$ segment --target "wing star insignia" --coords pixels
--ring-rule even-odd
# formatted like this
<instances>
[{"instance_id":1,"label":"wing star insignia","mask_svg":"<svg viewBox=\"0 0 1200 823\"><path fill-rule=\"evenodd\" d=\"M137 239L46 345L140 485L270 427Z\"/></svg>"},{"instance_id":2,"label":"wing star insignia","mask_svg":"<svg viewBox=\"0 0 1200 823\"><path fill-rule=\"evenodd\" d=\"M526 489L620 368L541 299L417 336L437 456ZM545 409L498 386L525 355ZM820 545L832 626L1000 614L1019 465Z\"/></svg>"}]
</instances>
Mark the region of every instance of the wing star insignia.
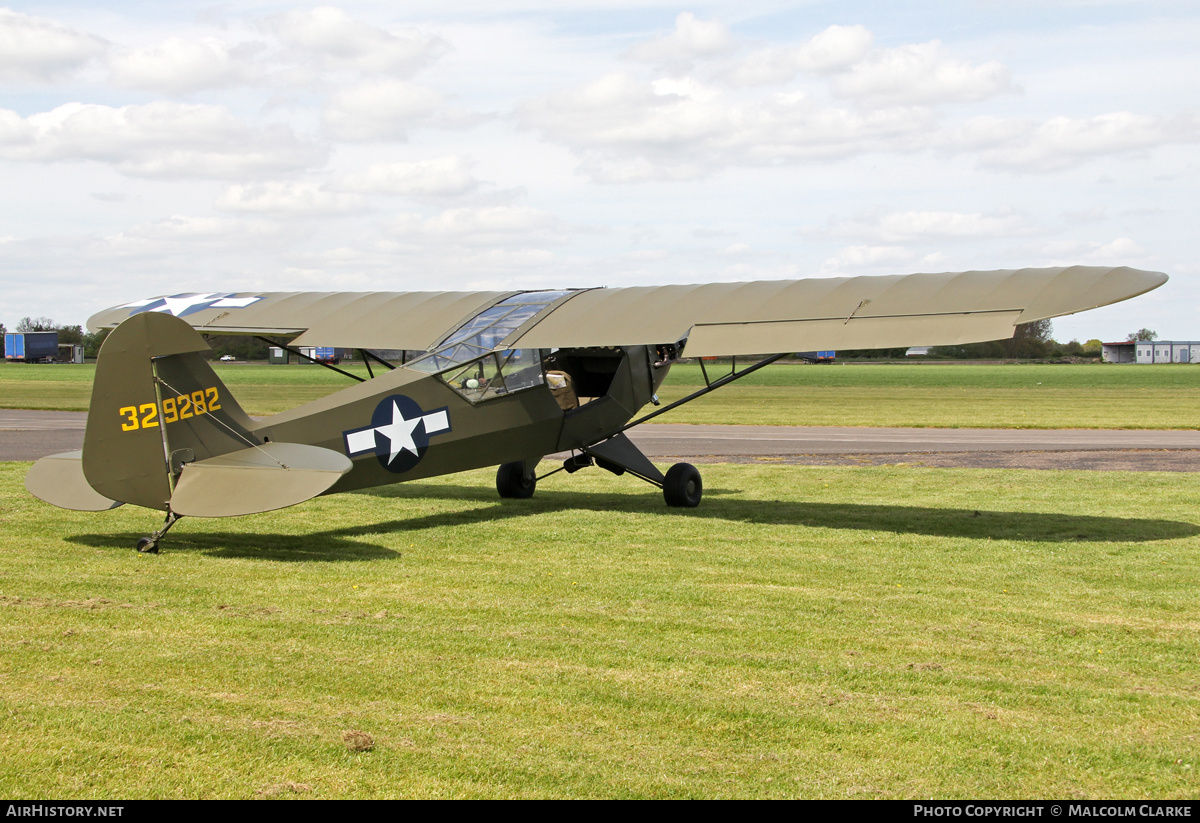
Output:
<instances>
[{"instance_id":1,"label":"wing star insignia","mask_svg":"<svg viewBox=\"0 0 1200 823\"><path fill-rule=\"evenodd\" d=\"M131 308L130 316L149 311L167 313L176 316L183 316L209 308L244 308L264 298L258 296L246 297L238 297L233 293L188 293L165 297L148 299L127 303L117 308Z\"/></svg>"}]
</instances>

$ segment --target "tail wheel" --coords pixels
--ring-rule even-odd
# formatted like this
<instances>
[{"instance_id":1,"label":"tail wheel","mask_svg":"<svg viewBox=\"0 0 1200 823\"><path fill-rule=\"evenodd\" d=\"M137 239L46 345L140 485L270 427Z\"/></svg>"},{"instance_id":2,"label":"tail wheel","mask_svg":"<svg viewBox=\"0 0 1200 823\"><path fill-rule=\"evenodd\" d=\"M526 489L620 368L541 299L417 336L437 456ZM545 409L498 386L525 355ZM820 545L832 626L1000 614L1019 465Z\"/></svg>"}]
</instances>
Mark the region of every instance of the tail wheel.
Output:
<instances>
[{"instance_id":1,"label":"tail wheel","mask_svg":"<svg viewBox=\"0 0 1200 823\"><path fill-rule=\"evenodd\" d=\"M663 488L664 498L668 506L674 507L691 508L697 507L701 500L703 488L700 472L691 464L679 463L670 467L666 473Z\"/></svg>"},{"instance_id":2,"label":"tail wheel","mask_svg":"<svg viewBox=\"0 0 1200 823\"><path fill-rule=\"evenodd\" d=\"M496 478L497 491L502 498L515 499L527 499L533 496L536 488L536 477L532 474L526 474L524 462L515 462L499 465Z\"/></svg>"}]
</instances>

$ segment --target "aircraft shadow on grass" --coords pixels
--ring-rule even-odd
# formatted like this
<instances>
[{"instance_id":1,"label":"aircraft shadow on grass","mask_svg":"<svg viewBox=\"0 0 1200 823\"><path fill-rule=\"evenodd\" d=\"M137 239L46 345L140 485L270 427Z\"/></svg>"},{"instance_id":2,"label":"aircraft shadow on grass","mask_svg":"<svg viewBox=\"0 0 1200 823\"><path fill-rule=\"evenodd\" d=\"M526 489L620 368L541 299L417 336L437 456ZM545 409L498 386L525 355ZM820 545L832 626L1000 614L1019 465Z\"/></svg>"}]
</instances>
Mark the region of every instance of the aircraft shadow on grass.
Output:
<instances>
[{"instance_id":1,"label":"aircraft shadow on grass","mask_svg":"<svg viewBox=\"0 0 1200 823\"><path fill-rule=\"evenodd\" d=\"M422 498L457 499L491 503L483 508L457 511L333 531L326 534L350 536L358 532L409 531L448 526L466 526L511 518L580 510L610 513L623 511L672 518L686 517L772 525L791 525L820 528L918 534L940 537L1047 542L1142 542L1200 535L1200 526L1187 522L1145 518L1127 518L1072 514L937 508L902 505L873 505L801 501L757 500L720 500L737 491L706 488L704 502L695 509L667 509L656 495L538 490L534 499L521 501L496 501L494 491L480 488L476 495L461 487L417 485L389 487L360 493L382 498Z\"/></svg>"},{"instance_id":2,"label":"aircraft shadow on grass","mask_svg":"<svg viewBox=\"0 0 1200 823\"><path fill-rule=\"evenodd\" d=\"M221 557L300 562L307 561L328 562L332 561L353 562L399 558L402 553L393 549L356 539L357 535L342 535L342 531L299 534L227 532L191 532L180 526L169 547L169 552L198 552ZM96 548L128 551L144 533L138 532L84 534L66 537L66 541ZM377 534L391 530L386 523L375 526L364 526L357 534Z\"/></svg>"},{"instance_id":3,"label":"aircraft shadow on grass","mask_svg":"<svg viewBox=\"0 0 1200 823\"><path fill-rule=\"evenodd\" d=\"M299 535L262 532L191 532L185 527L176 531L169 551L197 551L220 556L295 561L362 561L400 557L400 551L363 541L377 534L421 532L440 528L469 528L514 519L554 515L559 517L572 511L617 512L656 515L668 521L677 518L695 518L720 521L972 539L1060 543L1076 542L1135 543L1200 535L1200 525L1163 519L924 507L907 505L872 505L803 501L798 502L720 499L736 492L722 489L707 489L704 503L696 509L667 509L657 495L540 490L533 500L498 500L493 489L411 484L355 493L380 500L379 512L395 511L407 498L455 501L464 508L427 515L365 522L350 526ZM137 540L137 533L76 535L66 540L92 547L128 549Z\"/></svg>"}]
</instances>

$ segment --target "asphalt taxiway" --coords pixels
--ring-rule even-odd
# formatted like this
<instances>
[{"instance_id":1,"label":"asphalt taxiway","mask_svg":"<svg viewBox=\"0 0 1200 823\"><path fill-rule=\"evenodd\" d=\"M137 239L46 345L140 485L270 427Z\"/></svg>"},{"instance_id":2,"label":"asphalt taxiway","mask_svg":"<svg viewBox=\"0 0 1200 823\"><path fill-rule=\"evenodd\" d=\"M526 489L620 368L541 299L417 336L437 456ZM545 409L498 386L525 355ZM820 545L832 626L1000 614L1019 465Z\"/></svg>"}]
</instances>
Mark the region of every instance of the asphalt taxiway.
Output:
<instances>
[{"instance_id":1,"label":"asphalt taxiway","mask_svg":"<svg viewBox=\"0 0 1200 823\"><path fill-rule=\"evenodd\" d=\"M696 463L729 462L780 462L827 465L913 464L917 465L1057 469L1200 471L1200 430L972 429L819 427L649 424L630 430L629 437L655 461L680 460ZM82 448L86 414L79 412L13 410L0 409L0 461L24 461Z\"/></svg>"}]
</instances>

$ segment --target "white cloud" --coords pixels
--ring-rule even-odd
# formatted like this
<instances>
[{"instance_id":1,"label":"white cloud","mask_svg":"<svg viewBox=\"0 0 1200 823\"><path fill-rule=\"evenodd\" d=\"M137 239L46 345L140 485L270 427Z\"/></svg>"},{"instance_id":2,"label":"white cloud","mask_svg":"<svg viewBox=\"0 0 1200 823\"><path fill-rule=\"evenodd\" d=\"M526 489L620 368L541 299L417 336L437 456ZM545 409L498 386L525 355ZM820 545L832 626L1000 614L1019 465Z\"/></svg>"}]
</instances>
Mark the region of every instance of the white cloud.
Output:
<instances>
[{"instance_id":1,"label":"white cloud","mask_svg":"<svg viewBox=\"0 0 1200 823\"><path fill-rule=\"evenodd\" d=\"M864 112L829 106L800 93L734 100L723 92L696 82L648 83L623 74L611 74L584 86L528 101L519 111L524 124L586 153L583 168L598 179L610 182L697 177L731 165L763 165L839 157L885 147L909 150L921 147L912 138L933 126L934 112L920 107L900 107Z\"/></svg>"},{"instance_id":2,"label":"white cloud","mask_svg":"<svg viewBox=\"0 0 1200 823\"><path fill-rule=\"evenodd\" d=\"M319 216L362 212L370 209L363 197L352 194L341 194L325 190L313 183L295 183L270 181L262 183L231 186L217 198L213 207L223 211L300 216Z\"/></svg>"},{"instance_id":3,"label":"white cloud","mask_svg":"<svg viewBox=\"0 0 1200 823\"><path fill-rule=\"evenodd\" d=\"M853 272L860 269L871 269L883 266L907 266L916 256L905 247L894 246L857 245L841 249L838 253L826 260L822 266L822 274L832 274L846 271Z\"/></svg>"},{"instance_id":4,"label":"white cloud","mask_svg":"<svg viewBox=\"0 0 1200 823\"><path fill-rule=\"evenodd\" d=\"M399 215L390 226L391 233L397 237L418 238L448 242L468 246L521 246L535 243L558 242L566 232L560 221L548 212L528 207L506 206L449 209L434 217L427 218L414 214Z\"/></svg>"},{"instance_id":5,"label":"white cloud","mask_svg":"<svg viewBox=\"0 0 1200 823\"><path fill-rule=\"evenodd\" d=\"M79 31L52 20L28 16L8 9L0 9L0 78L7 79L49 81L82 68L90 61L102 57L108 46L106 40Z\"/></svg>"},{"instance_id":6,"label":"white cloud","mask_svg":"<svg viewBox=\"0 0 1200 823\"><path fill-rule=\"evenodd\" d=\"M374 80L340 90L333 95L323 114L325 125L336 138L354 141L403 140L411 127L426 120L438 109L442 102L441 96L432 90L397 80Z\"/></svg>"},{"instance_id":7,"label":"white cloud","mask_svg":"<svg viewBox=\"0 0 1200 823\"><path fill-rule=\"evenodd\" d=\"M863 59L869 53L873 40L873 34L862 25L846 26L833 25L796 47L773 47L756 50L733 66L726 74L727 79L734 84L743 86L776 84L786 82L802 71L818 74L826 74L843 70Z\"/></svg>"},{"instance_id":8,"label":"white cloud","mask_svg":"<svg viewBox=\"0 0 1200 823\"><path fill-rule=\"evenodd\" d=\"M1126 237L1118 237L1108 243L1101 245L1093 251L1084 254L1084 261L1104 265L1155 265L1152 255L1143 247L1130 238Z\"/></svg>"},{"instance_id":9,"label":"white cloud","mask_svg":"<svg viewBox=\"0 0 1200 823\"><path fill-rule=\"evenodd\" d=\"M806 41L797 51L796 61L800 68L806 71L817 73L826 73L842 70L860 61L868 54L873 42L873 34L863 25L843 26L833 25Z\"/></svg>"},{"instance_id":10,"label":"white cloud","mask_svg":"<svg viewBox=\"0 0 1200 823\"><path fill-rule=\"evenodd\" d=\"M1023 215L1011 212L1002 212L989 214L936 211L906 211L862 216L836 222L826 230L804 232L819 236L868 238L891 243L923 238L950 239L970 239L1027 235L1039 230Z\"/></svg>"},{"instance_id":11,"label":"white cloud","mask_svg":"<svg viewBox=\"0 0 1200 823\"><path fill-rule=\"evenodd\" d=\"M342 10L332 7L320 7L315 9L292 11L265 19L262 23L263 28L275 34L281 42L302 54L314 56L323 69L351 70L371 75L385 74L408 76L443 53L448 48L444 40L410 28L396 33L352 19Z\"/></svg>"},{"instance_id":12,"label":"white cloud","mask_svg":"<svg viewBox=\"0 0 1200 823\"><path fill-rule=\"evenodd\" d=\"M729 52L733 47L733 39L725 25L715 21L699 21L690 11L677 15L674 31L670 35L633 46L628 53L629 57L639 61L685 65L694 61L709 58Z\"/></svg>"},{"instance_id":13,"label":"white cloud","mask_svg":"<svg viewBox=\"0 0 1200 823\"><path fill-rule=\"evenodd\" d=\"M378 164L372 166L363 172L344 175L331 181L328 186L329 190L369 194L384 194L418 196L451 197L469 193L479 187L479 182L471 173L466 161L462 157L450 156L425 161Z\"/></svg>"},{"instance_id":14,"label":"white cloud","mask_svg":"<svg viewBox=\"0 0 1200 823\"><path fill-rule=\"evenodd\" d=\"M274 243L289 233L288 227L282 223L257 220L199 217L175 215L167 219L137 225L125 231L106 236L103 240L108 252L123 255L152 255L166 252L178 254L180 247L210 250L220 252L232 252L266 243Z\"/></svg>"},{"instance_id":15,"label":"white cloud","mask_svg":"<svg viewBox=\"0 0 1200 823\"><path fill-rule=\"evenodd\" d=\"M9 111L0 111L0 158L44 162L87 160L110 164L123 173L135 176L183 178L216 178L255 177L303 168L323 161L325 150L297 138L291 130L280 125L251 130L223 107L159 101L139 106L112 107L94 104L72 103L24 119Z\"/></svg>"},{"instance_id":16,"label":"white cloud","mask_svg":"<svg viewBox=\"0 0 1200 823\"><path fill-rule=\"evenodd\" d=\"M207 89L232 87L259 79L260 72L250 60L265 47L261 44L231 45L212 38L197 40L171 38L160 45L148 48L125 50L113 56L110 62L111 78L117 85L176 95Z\"/></svg>"},{"instance_id":17,"label":"white cloud","mask_svg":"<svg viewBox=\"0 0 1200 823\"><path fill-rule=\"evenodd\" d=\"M1176 143L1192 143L1200 141L1200 116L1186 115L1169 118L1122 111L1086 118L1056 117L1042 123L994 118L974 118L958 130L947 135L943 145L952 150L981 149L980 163L986 166L1025 172L1050 172L1069 168L1095 157L1125 153Z\"/></svg>"},{"instance_id":18,"label":"white cloud","mask_svg":"<svg viewBox=\"0 0 1200 823\"><path fill-rule=\"evenodd\" d=\"M996 61L975 65L945 56L940 41L875 50L844 73L833 78L831 85L835 93L856 99L867 105L923 105L977 101L1016 90L1007 67Z\"/></svg>"}]
</instances>

